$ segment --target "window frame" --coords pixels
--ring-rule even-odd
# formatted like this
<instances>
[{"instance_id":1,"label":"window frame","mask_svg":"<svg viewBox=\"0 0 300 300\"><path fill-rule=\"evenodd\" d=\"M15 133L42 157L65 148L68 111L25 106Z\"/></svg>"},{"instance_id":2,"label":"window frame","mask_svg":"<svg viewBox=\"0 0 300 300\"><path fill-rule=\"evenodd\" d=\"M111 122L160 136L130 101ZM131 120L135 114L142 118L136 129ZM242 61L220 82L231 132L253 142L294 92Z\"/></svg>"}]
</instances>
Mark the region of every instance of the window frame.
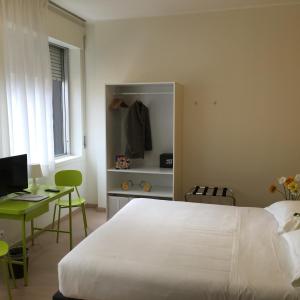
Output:
<instances>
[{"instance_id":1,"label":"window frame","mask_svg":"<svg viewBox=\"0 0 300 300\"><path fill-rule=\"evenodd\" d=\"M55 153L55 159L59 159L63 157L69 156L71 155L70 136L70 121L69 88L69 49L67 48L52 42L48 42L48 44L57 48L59 48L63 50L63 68L64 72L63 76L64 80L62 82L62 104L63 102L62 108L64 123L63 121L64 147L64 153L56 155ZM54 146L54 153L55 151L55 144ZM54 80L51 77L52 81ZM49 53L50 55L50 51L49 49ZM51 65L51 60L50 63ZM54 115L54 110L53 113ZM54 135L54 130L53 133Z\"/></svg>"}]
</instances>

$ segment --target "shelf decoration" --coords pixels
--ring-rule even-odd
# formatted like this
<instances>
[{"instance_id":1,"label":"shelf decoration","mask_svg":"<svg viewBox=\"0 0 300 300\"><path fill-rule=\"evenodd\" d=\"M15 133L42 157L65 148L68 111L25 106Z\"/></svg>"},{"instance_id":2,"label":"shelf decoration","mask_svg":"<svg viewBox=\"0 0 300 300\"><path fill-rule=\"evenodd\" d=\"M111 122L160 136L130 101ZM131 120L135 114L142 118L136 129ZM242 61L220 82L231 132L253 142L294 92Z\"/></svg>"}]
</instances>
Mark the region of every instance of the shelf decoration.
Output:
<instances>
[{"instance_id":1,"label":"shelf decoration","mask_svg":"<svg viewBox=\"0 0 300 300\"><path fill-rule=\"evenodd\" d=\"M141 188L142 188L144 192L150 192L152 188L152 186L149 182L143 181L142 180L140 184L139 184Z\"/></svg>"},{"instance_id":2,"label":"shelf decoration","mask_svg":"<svg viewBox=\"0 0 300 300\"><path fill-rule=\"evenodd\" d=\"M130 160L127 156L123 155L116 155L115 162L115 168L118 169L130 169Z\"/></svg>"},{"instance_id":3,"label":"shelf decoration","mask_svg":"<svg viewBox=\"0 0 300 300\"><path fill-rule=\"evenodd\" d=\"M132 186L134 185L132 181L133 180L127 180L129 181L124 181L121 185L122 190L127 191L129 190L129 186L133 187Z\"/></svg>"},{"instance_id":4,"label":"shelf decoration","mask_svg":"<svg viewBox=\"0 0 300 300\"><path fill-rule=\"evenodd\" d=\"M132 180L128 180L121 183L121 189L124 191L128 191L135 186L134 182ZM150 192L152 188L152 186L149 182L143 181L141 181L137 186L138 186L143 189L144 192Z\"/></svg>"}]
</instances>

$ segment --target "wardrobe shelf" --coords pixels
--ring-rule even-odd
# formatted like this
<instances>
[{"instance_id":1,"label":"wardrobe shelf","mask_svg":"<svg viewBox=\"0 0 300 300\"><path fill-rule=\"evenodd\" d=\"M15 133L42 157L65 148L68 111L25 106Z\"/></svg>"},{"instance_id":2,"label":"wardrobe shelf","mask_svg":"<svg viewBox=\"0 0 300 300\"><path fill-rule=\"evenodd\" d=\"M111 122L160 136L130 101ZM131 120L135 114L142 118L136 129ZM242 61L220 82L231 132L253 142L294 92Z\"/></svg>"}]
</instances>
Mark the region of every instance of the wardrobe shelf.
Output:
<instances>
[{"instance_id":1,"label":"wardrobe shelf","mask_svg":"<svg viewBox=\"0 0 300 300\"><path fill-rule=\"evenodd\" d=\"M122 169L118 169L110 168L107 170L108 172L125 173L133 173L148 174L167 175L173 175L173 169L163 168L147 167L143 167L145 168L140 168Z\"/></svg>"},{"instance_id":2,"label":"wardrobe shelf","mask_svg":"<svg viewBox=\"0 0 300 300\"><path fill-rule=\"evenodd\" d=\"M145 192L139 187L134 186L134 187L127 191L125 191L120 188L113 188L108 190L108 194L121 195L131 196L142 197L151 197L168 198L172 199L173 197L173 192L172 187L153 186L150 192Z\"/></svg>"}]
</instances>

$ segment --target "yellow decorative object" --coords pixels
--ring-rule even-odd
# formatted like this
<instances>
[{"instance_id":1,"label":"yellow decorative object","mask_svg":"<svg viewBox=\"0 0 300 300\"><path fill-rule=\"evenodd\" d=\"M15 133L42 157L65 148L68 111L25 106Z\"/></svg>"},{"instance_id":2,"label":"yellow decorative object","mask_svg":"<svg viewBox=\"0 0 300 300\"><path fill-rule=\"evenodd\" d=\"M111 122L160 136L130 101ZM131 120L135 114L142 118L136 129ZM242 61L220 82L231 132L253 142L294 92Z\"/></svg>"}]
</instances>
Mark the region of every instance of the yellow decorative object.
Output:
<instances>
[{"instance_id":1,"label":"yellow decorative object","mask_svg":"<svg viewBox=\"0 0 300 300\"><path fill-rule=\"evenodd\" d=\"M123 190L127 191L129 188L128 182L126 181L127 182L123 182L121 185L122 190Z\"/></svg>"},{"instance_id":2,"label":"yellow decorative object","mask_svg":"<svg viewBox=\"0 0 300 300\"><path fill-rule=\"evenodd\" d=\"M127 191L129 190L129 186L133 186L133 182L130 180L126 181L124 181L121 185L122 190Z\"/></svg>"},{"instance_id":3,"label":"yellow decorative object","mask_svg":"<svg viewBox=\"0 0 300 300\"><path fill-rule=\"evenodd\" d=\"M151 191L152 185L149 183L145 181L141 181L140 185L143 189L144 192L149 192Z\"/></svg>"}]
</instances>

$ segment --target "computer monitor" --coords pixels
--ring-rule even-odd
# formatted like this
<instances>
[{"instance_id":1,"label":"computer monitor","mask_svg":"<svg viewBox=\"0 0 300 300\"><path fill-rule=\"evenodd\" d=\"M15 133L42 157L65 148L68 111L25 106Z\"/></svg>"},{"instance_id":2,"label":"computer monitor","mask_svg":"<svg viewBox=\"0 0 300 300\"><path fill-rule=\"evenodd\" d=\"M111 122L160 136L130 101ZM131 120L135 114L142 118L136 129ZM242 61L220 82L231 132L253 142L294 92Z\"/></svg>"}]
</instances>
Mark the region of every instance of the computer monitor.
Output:
<instances>
[{"instance_id":1,"label":"computer monitor","mask_svg":"<svg viewBox=\"0 0 300 300\"><path fill-rule=\"evenodd\" d=\"M0 197L11 193L22 191L26 188L28 188L28 178L27 159L27 155L25 154L23 155L13 156L0 159Z\"/></svg>"}]
</instances>

